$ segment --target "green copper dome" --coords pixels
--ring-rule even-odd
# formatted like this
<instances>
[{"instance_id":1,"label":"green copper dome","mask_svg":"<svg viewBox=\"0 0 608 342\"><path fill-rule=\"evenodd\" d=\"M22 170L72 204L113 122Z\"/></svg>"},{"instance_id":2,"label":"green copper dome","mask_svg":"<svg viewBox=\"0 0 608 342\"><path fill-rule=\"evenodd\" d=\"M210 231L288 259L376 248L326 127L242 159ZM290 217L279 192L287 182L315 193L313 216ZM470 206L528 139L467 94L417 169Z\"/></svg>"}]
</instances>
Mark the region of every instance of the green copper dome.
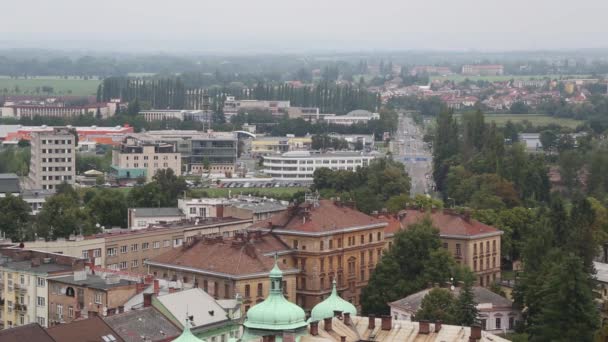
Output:
<instances>
[{"instance_id":1,"label":"green copper dome","mask_svg":"<svg viewBox=\"0 0 608 342\"><path fill-rule=\"evenodd\" d=\"M172 341L175 342L205 342L205 340L200 339L196 337L196 336L192 334L189 328L189 323L187 319L184 325L184 329L181 335Z\"/></svg>"},{"instance_id":2,"label":"green copper dome","mask_svg":"<svg viewBox=\"0 0 608 342\"><path fill-rule=\"evenodd\" d=\"M326 318L334 317L334 311L340 311L344 313L350 313L351 316L356 316L357 311L354 305L338 296L336 288L336 283L334 279L331 295L312 309L310 321L313 322L322 320Z\"/></svg>"},{"instance_id":3,"label":"green copper dome","mask_svg":"<svg viewBox=\"0 0 608 342\"><path fill-rule=\"evenodd\" d=\"M282 272L279 268L275 256L275 264L273 268L270 272L271 288L269 292L269 296L262 302L252 307L247 313L247 317L243 325L249 329L276 330L293 330L308 326L307 324L304 310L295 304L288 301L283 295Z\"/></svg>"}]
</instances>

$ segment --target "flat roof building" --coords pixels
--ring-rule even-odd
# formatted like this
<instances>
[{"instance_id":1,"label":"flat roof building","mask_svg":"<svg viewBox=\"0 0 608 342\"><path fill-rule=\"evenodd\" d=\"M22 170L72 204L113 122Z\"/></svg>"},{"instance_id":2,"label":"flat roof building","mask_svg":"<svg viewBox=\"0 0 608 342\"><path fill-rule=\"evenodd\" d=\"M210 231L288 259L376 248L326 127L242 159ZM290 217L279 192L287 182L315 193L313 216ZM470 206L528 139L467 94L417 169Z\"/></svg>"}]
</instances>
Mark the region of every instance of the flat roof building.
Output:
<instances>
[{"instance_id":1,"label":"flat roof building","mask_svg":"<svg viewBox=\"0 0 608 342\"><path fill-rule=\"evenodd\" d=\"M358 152L333 152L323 153L316 151L295 151L284 153L279 156L264 156L263 161L264 167L263 172L272 177L280 179L299 180L312 180L314 171L320 168L328 168L332 170L341 170L354 171L359 167L364 167L369 165L371 161L381 155L377 153L369 154Z\"/></svg>"},{"instance_id":2,"label":"flat roof building","mask_svg":"<svg viewBox=\"0 0 608 342\"><path fill-rule=\"evenodd\" d=\"M76 138L73 132L67 127L55 128L51 131L39 132L32 134L31 145L31 153L29 173L26 185L28 189L55 190L58 185L63 183L74 184L76 172L75 167L75 158Z\"/></svg>"}]
</instances>

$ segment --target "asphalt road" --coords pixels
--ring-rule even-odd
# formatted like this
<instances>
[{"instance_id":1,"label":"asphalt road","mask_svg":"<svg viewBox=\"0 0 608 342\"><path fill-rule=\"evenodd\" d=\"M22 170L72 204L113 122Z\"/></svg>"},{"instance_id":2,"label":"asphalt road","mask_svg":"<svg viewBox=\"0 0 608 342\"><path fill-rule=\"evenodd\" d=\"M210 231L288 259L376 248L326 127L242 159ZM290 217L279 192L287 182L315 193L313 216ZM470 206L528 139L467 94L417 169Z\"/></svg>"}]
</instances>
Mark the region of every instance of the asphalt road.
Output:
<instances>
[{"instance_id":1,"label":"asphalt road","mask_svg":"<svg viewBox=\"0 0 608 342\"><path fill-rule=\"evenodd\" d=\"M412 184L411 189L411 195L420 194L426 194L430 193L433 186L432 177L432 153L423 141L423 132L414 122L411 118L404 115L400 115L399 123L395 138L392 142L392 147L393 159L397 160L405 164L406 170L410 176Z\"/></svg>"}]
</instances>

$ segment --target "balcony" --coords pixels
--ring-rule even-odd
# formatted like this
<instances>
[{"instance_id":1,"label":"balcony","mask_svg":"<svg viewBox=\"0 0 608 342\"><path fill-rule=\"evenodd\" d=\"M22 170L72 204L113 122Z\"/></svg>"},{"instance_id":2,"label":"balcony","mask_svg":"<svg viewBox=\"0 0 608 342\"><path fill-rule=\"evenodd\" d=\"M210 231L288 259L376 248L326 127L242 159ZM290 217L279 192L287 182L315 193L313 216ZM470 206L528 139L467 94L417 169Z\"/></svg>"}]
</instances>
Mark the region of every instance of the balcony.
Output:
<instances>
[{"instance_id":1,"label":"balcony","mask_svg":"<svg viewBox=\"0 0 608 342\"><path fill-rule=\"evenodd\" d=\"M27 305L23 304L15 304L14 307L15 310L21 312L26 312L27 310Z\"/></svg>"}]
</instances>

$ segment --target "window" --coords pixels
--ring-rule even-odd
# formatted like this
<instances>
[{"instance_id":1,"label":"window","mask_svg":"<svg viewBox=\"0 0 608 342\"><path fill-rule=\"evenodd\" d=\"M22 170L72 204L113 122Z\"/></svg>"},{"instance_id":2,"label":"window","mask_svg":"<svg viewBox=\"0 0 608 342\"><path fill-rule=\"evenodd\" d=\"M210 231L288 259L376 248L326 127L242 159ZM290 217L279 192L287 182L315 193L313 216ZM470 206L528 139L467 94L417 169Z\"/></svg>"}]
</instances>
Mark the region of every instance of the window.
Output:
<instances>
[{"instance_id":1,"label":"window","mask_svg":"<svg viewBox=\"0 0 608 342\"><path fill-rule=\"evenodd\" d=\"M45 318L43 317L37 317L37 323L42 326L44 327L46 326L45 322Z\"/></svg>"},{"instance_id":2,"label":"window","mask_svg":"<svg viewBox=\"0 0 608 342\"><path fill-rule=\"evenodd\" d=\"M138 251L139 247L139 245L137 244L132 244L130 248L131 251L134 252Z\"/></svg>"},{"instance_id":3,"label":"window","mask_svg":"<svg viewBox=\"0 0 608 342\"><path fill-rule=\"evenodd\" d=\"M133 268L135 268L139 266L139 261L138 259L134 259L133 261L132 259L131 266Z\"/></svg>"},{"instance_id":4,"label":"window","mask_svg":"<svg viewBox=\"0 0 608 342\"><path fill-rule=\"evenodd\" d=\"M178 247L182 245L183 241L183 239L181 238L178 238L174 239L173 247L174 245L174 247Z\"/></svg>"},{"instance_id":5,"label":"window","mask_svg":"<svg viewBox=\"0 0 608 342\"><path fill-rule=\"evenodd\" d=\"M158 249L156 248L160 248L160 241L154 241L153 246L153 248Z\"/></svg>"},{"instance_id":6,"label":"window","mask_svg":"<svg viewBox=\"0 0 608 342\"><path fill-rule=\"evenodd\" d=\"M293 249L296 249L296 251L299 247L299 241L297 240L293 240Z\"/></svg>"},{"instance_id":7,"label":"window","mask_svg":"<svg viewBox=\"0 0 608 342\"><path fill-rule=\"evenodd\" d=\"M486 330L486 319L482 319L481 321L481 325L483 330Z\"/></svg>"},{"instance_id":8,"label":"window","mask_svg":"<svg viewBox=\"0 0 608 342\"><path fill-rule=\"evenodd\" d=\"M37 278L37 286L40 287L44 287L46 286L46 282L44 278L38 277Z\"/></svg>"},{"instance_id":9,"label":"window","mask_svg":"<svg viewBox=\"0 0 608 342\"><path fill-rule=\"evenodd\" d=\"M164 240L163 243L163 247L170 247L170 240Z\"/></svg>"},{"instance_id":10,"label":"window","mask_svg":"<svg viewBox=\"0 0 608 342\"><path fill-rule=\"evenodd\" d=\"M120 247L120 253L127 253L128 251L128 246L126 245L124 245Z\"/></svg>"},{"instance_id":11,"label":"window","mask_svg":"<svg viewBox=\"0 0 608 342\"><path fill-rule=\"evenodd\" d=\"M508 324L508 328L509 330L513 330L514 328L514 317L509 317Z\"/></svg>"},{"instance_id":12,"label":"window","mask_svg":"<svg viewBox=\"0 0 608 342\"><path fill-rule=\"evenodd\" d=\"M444 242L443 244L443 248L446 249L448 249L449 246L447 242Z\"/></svg>"},{"instance_id":13,"label":"window","mask_svg":"<svg viewBox=\"0 0 608 342\"><path fill-rule=\"evenodd\" d=\"M44 307L45 305L45 298L43 297L38 296L37 299L37 306Z\"/></svg>"},{"instance_id":14,"label":"window","mask_svg":"<svg viewBox=\"0 0 608 342\"><path fill-rule=\"evenodd\" d=\"M456 246L456 256L459 257L461 256L461 245L457 243Z\"/></svg>"},{"instance_id":15,"label":"window","mask_svg":"<svg viewBox=\"0 0 608 342\"><path fill-rule=\"evenodd\" d=\"M490 245L489 241L486 241L486 253L490 253Z\"/></svg>"},{"instance_id":16,"label":"window","mask_svg":"<svg viewBox=\"0 0 608 342\"><path fill-rule=\"evenodd\" d=\"M149 247L149 243L147 242L142 243L142 247L141 245L142 250L148 249Z\"/></svg>"},{"instance_id":17,"label":"window","mask_svg":"<svg viewBox=\"0 0 608 342\"><path fill-rule=\"evenodd\" d=\"M342 238L338 238L338 248L342 248Z\"/></svg>"},{"instance_id":18,"label":"window","mask_svg":"<svg viewBox=\"0 0 608 342\"><path fill-rule=\"evenodd\" d=\"M106 251L107 256L115 256L117 253L117 248L115 247L111 248L107 248L107 253Z\"/></svg>"},{"instance_id":19,"label":"window","mask_svg":"<svg viewBox=\"0 0 608 342\"><path fill-rule=\"evenodd\" d=\"M495 319L495 328L496 330L501 329L501 319L502 318L498 317L496 318Z\"/></svg>"},{"instance_id":20,"label":"window","mask_svg":"<svg viewBox=\"0 0 608 342\"><path fill-rule=\"evenodd\" d=\"M25 323L25 316L22 314L20 314L19 319L20 325L24 325Z\"/></svg>"},{"instance_id":21,"label":"window","mask_svg":"<svg viewBox=\"0 0 608 342\"><path fill-rule=\"evenodd\" d=\"M320 277L319 280L320 278L319 285L320 283L320 288L321 290L325 289L325 283L324 279L325 281L324 277Z\"/></svg>"},{"instance_id":22,"label":"window","mask_svg":"<svg viewBox=\"0 0 608 342\"><path fill-rule=\"evenodd\" d=\"M246 285L245 286L245 298L249 298L250 296L250 285L248 284Z\"/></svg>"},{"instance_id":23,"label":"window","mask_svg":"<svg viewBox=\"0 0 608 342\"><path fill-rule=\"evenodd\" d=\"M23 285L25 284L25 275L21 274L20 277L20 284Z\"/></svg>"},{"instance_id":24,"label":"window","mask_svg":"<svg viewBox=\"0 0 608 342\"><path fill-rule=\"evenodd\" d=\"M96 292L94 298L96 304L102 304L102 292Z\"/></svg>"},{"instance_id":25,"label":"window","mask_svg":"<svg viewBox=\"0 0 608 342\"><path fill-rule=\"evenodd\" d=\"M477 255L477 244L473 244L473 255Z\"/></svg>"},{"instance_id":26,"label":"window","mask_svg":"<svg viewBox=\"0 0 608 342\"><path fill-rule=\"evenodd\" d=\"M88 259L89 257L89 251L87 250L83 250L82 252L82 256L84 259Z\"/></svg>"},{"instance_id":27,"label":"window","mask_svg":"<svg viewBox=\"0 0 608 342\"><path fill-rule=\"evenodd\" d=\"M63 305L59 304L57 304L56 307L56 312L58 316L58 317L62 317L63 315Z\"/></svg>"},{"instance_id":28,"label":"window","mask_svg":"<svg viewBox=\"0 0 608 342\"><path fill-rule=\"evenodd\" d=\"M320 241L320 251L323 251L324 249L324 241Z\"/></svg>"},{"instance_id":29,"label":"window","mask_svg":"<svg viewBox=\"0 0 608 342\"><path fill-rule=\"evenodd\" d=\"M364 268L360 270L360 280L363 281L365 280L365 270Z\"/></svg>"},{"instance_id":30,"label":"window","mask_svg":"<svg viewBox=\"0 0 608 342\"><path fill-rule=\"evenodd\" d=\"M369 238L368 236L369 243L373 242L373 237L372 233L369 233Z\"/></svg>"},{"instance_id":31,"label":"window","mask_svg":"<svg viewBox=\"0 0 608 342\"><path fill-rule=\"evenodd\" d=\"M329 242L329 249L332 249L333 247L333 240L330 239Z\"/></svg>"},{"instance_id":32,"label":"window","mask_svg":"<svg viewBox=\"0 0 608 342\"><path fill-rule=\"evenodd\" d=\"M214 282L214 295L217 299L218 295L218 293L219 289L218 291L219 285L218 287L218 282Z\"/></svg>"},{"instance_id":33,"label":"window","mask_svg":"<svg viewBox=\"0 0 608 342\"><path fill-rule=\"evenodd\" d=\"M122 269L127 269L127 262L125 261L123 261L119 263L119 268Z\"/></svg>"},{"instance_id":34,"label":"window","mask_svg":"<svg viewBox=\"0 0 608 342\"><path fill-rule=\"evenodd\" d=\"M473 264L474 271L477 271L477 260L475 260L474 259Z\"/></svg>"},{"instance_id":35,"label":"window","mask_svg":"<svg viewBox=\"0 0 608 342\"><path fill-rule=\"evenodd\" d=\"M493 240L493 241L492 245L493 243L493 247L492 249L495 254L496 252L496 240Z\"/></svg>"},{"instance_id":36,"label":"window","mask_svg":"<svg viewBox=\"0 0 608 342\"><path fill-rule=\"evenodd\" d=\"M101 257L101 249L99 248L94 250L93 251L93 256L96 257Z\"/></svg>"},{"instance_id":37,"label":"window","mask_svg":"<svg viewBox=\"0 0 608 342\"><path fill-rule=\"evenodd\" d=\"M71 306L69 306L68 309L68 317L71 318L74 316L74 308Z\"/></svg>"},{"instance_id":38,"label":"window","mask_svg":"<svg viewBox=\"0 0 608 342\"><path fill-rule=\"evenodd\" d=\"M360 243L363 244L364 244L364 240L365 240L363 233L361 236L360 234Z\"/></svg>"},{"instance_id":39,"label":"window","mask_svg":"<svg viewBox=\"0 0 608 342\"><path fill-rule=\"evenodd\" d=\"M365 253L366 252L362 251L360 253L360 265L363 266L365 265Z\"/></svg>"},{"instance_id":40,"label":"window","mask_svg":"<svg viewBox=\"0 0 608 342\"><path fill-rule=\"evenodd\" d=\"M259 297L263 297L263 285L262 283L258 283L257 288L257 296Z\"/></svg>"},{"instance_id":41,"label":"window","mask_svg":"<svg viewBox=\"0 0 608 342\"><path fill-rule=\"evenodd\" d=\"M373 265L374 261L373 260L373 251L371 250L369 250L368 253L369 260L368 261L369 265Z\"/></svg>"},{"instance_id":42,"label":"window","mask_svg":"<svg viewBox=\"0 0 608 342\"><path fill-rule=\"evenodd\" d=\"M224 284L224 299L229 299L230 297L229 285L228 284Z\"/></svg>"},{"instance_id":43,"label":"window","mask_svg":"<svg viewBox=\"0 0 608 342\"><path fill-rule=\"evenodd\" d=\"M320 266L320 271L323 272L325 271L324 259L322 256L319 260Z\"/></svg>"},{"instance_id":44,"label":"window","mask_svg":"<svg viewBox=\"0 0 608 342\"><path fill-rule=\"evenodd\" d=\"M381 232L377 232L377 240L380 241L381 241L382 237L382 233Z\"/></svg>"}]
</instances>

